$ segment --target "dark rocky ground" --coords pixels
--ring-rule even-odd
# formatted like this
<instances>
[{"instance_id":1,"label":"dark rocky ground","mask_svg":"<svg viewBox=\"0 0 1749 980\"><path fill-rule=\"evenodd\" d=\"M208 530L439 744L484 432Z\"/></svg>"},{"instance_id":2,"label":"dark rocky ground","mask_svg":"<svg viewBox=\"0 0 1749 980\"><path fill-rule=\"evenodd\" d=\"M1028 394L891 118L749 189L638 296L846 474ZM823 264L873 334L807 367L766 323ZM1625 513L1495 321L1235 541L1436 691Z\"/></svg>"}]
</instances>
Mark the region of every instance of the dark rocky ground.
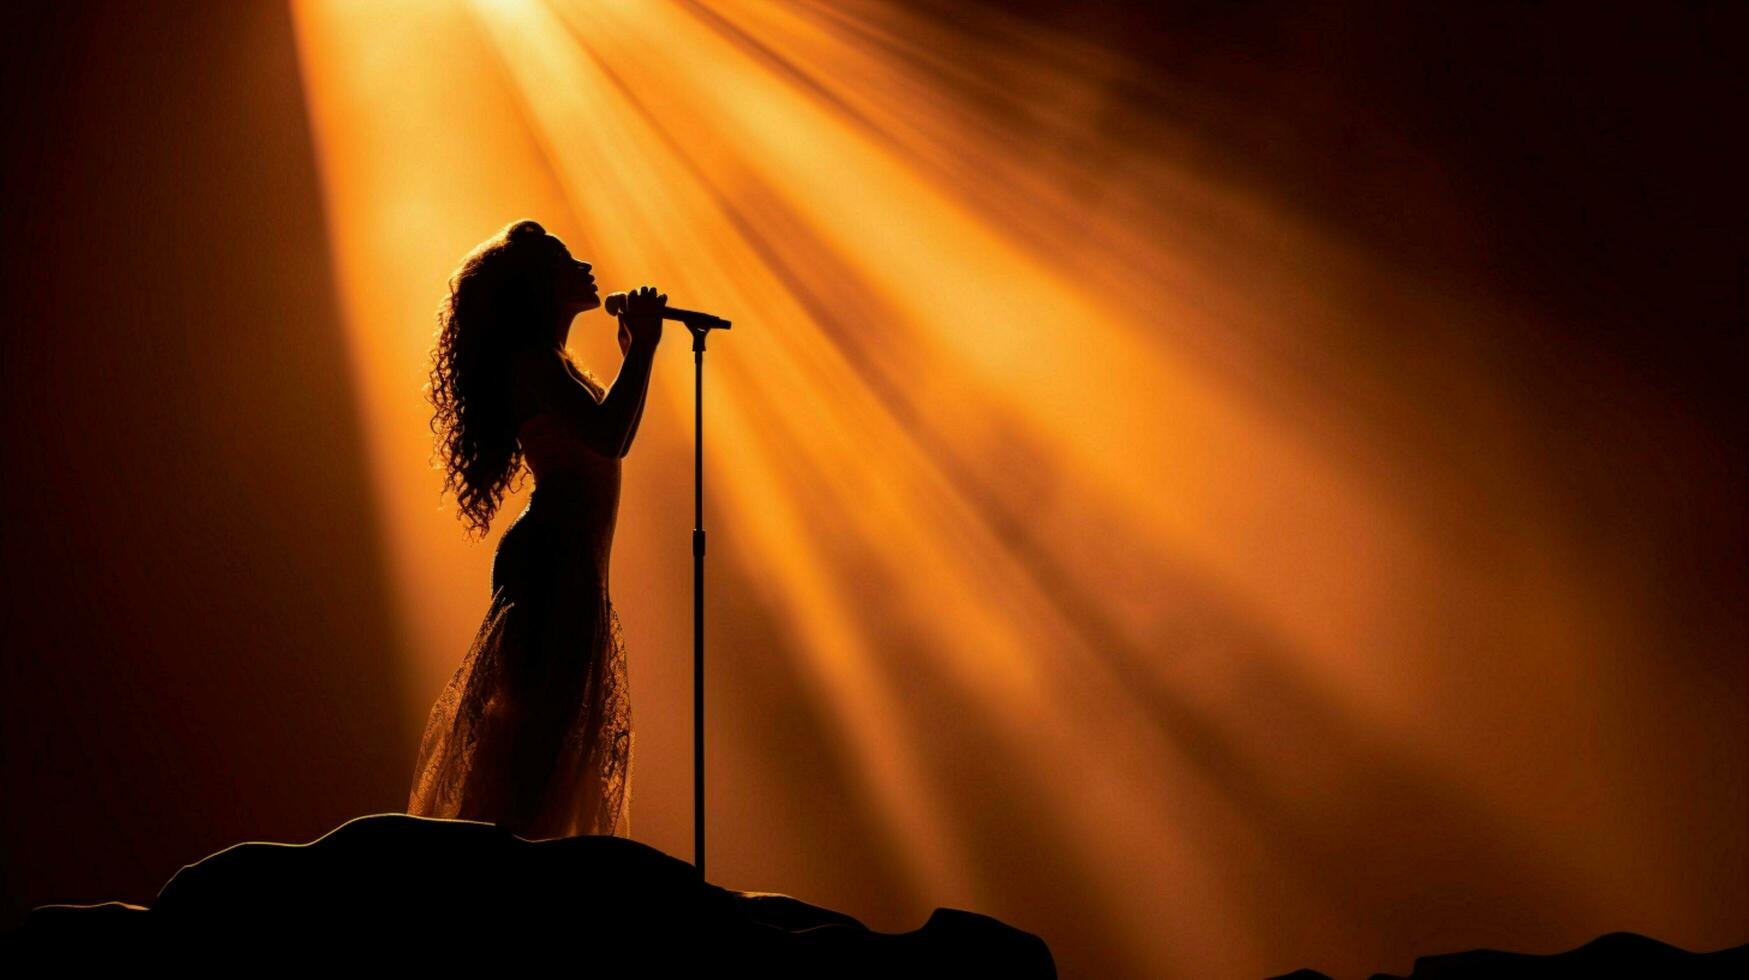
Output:
<instances>
[{"instance_id":1,"label":"dark rocky ground","mask_svg":"<svg viewBox=\"0 0 1749 980\"><path fill-rule=\"evenodd\" d=\"M589 975L699 975L704 972L782 976L991 976L1054 978L1055 963L1043 939L976 913L940 907L919 929L901 933L876 933L851 917L783 895L730 890L700 880L692 865L633 840L599 835L531 841L488 823L384 813L355 818L307 845L254 841L234 845L178 870L148 908L123 902L39 905L7 939L6 960L65 968L117 956L161 966L267 967L337 961L536 964Z\"/></svg>"}]
</instances>

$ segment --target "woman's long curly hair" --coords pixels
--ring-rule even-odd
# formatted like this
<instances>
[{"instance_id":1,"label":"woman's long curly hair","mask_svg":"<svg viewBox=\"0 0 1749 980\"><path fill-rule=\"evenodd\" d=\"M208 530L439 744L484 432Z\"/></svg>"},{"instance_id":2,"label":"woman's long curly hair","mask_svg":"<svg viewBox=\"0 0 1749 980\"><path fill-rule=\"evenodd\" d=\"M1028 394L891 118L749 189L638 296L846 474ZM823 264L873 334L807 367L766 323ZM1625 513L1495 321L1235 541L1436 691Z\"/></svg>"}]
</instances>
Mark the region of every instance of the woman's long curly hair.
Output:
<instances>
[{"instance_id":1,"label":"woman's long curly hair","mask_svg":"<svg viewBox=\"0 0 1749 980\"><path fill-rule=\"evenodd\" d=\"M437 310L438 330L425 392L435 411L429 427L439 438L433 457L442 455L445 481L438 494L453 491L467 532L483 539L505 493L519 491L524 470L508 382L509 355L520 348L551 346L554 302L552 247L544 228L536 221L519 219L471 250L449 279L449 293ZM593 387L600 387L589 371L579 371Z\"/></svg>"}]
</instances>

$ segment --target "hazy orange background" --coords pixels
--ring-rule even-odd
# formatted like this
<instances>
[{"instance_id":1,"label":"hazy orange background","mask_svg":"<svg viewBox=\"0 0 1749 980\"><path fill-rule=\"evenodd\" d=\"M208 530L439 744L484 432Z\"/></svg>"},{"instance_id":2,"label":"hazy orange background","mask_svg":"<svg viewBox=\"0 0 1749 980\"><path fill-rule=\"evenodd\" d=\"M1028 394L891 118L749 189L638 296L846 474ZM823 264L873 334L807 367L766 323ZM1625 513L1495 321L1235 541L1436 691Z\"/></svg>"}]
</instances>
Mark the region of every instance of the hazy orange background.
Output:
<instances>
[{"instance_id":1,"label":"hazy orange background","mask_svg":"<svg viewBox=\"0 0 1749 980\"><path fill-rule=\"evenodd\" d=\"M1418 10L1353 2L1304 11L1134 4L323 2L50 8L6 13L7 275L3 752L5 925L44 901L147 901L177 867L242 839L306 841L355 815L401 809L423 717L484 613L492 544L527 492L508 497L489 543L466 542L431 462L422 385L444 280L468 248L517 217L543 221L614 290L648 282L736 324L712 338L705 379L710 874L725 886L789 892L889 931L917 928L934 906L970 907L1044 936L1065 976L1406 972L1414 955L1484 946L1550 953L1621 928L1702 950L1749 941L1749 617L1746 613L1743 69L1723 53L1740 13ZM690 858L691 357L684 330L670 329L625 481L611 582L633 662L633 837ZM618 369L610 321L594 312L573 327L572 351L605 378Z\"/></svg>"}]
</instances>

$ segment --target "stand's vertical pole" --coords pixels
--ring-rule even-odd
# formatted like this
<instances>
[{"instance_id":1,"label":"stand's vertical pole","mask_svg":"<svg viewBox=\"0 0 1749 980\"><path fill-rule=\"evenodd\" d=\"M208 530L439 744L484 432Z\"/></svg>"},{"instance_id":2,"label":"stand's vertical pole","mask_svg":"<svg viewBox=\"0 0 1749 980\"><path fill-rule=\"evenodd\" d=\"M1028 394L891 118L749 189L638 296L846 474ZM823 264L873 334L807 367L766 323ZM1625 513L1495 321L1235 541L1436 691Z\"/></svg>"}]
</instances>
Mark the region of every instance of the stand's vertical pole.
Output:
<instances>
[{"instance_id":1,"label":"stand's vertical pole","mask_svg":"<svg viewBox=\"0 0 1749 980\"><path fill-rule=\"evenodd\" d=\"M705 805L704 704L704 663L703 659L704 615L703 582L705 546L702 512L702 377L706 330L696 329L692 331L695 357L695 526L692 533L693 569L693 624L694 774L695 862L700 879L705 880Z\"/></svg>"}]
</instances>

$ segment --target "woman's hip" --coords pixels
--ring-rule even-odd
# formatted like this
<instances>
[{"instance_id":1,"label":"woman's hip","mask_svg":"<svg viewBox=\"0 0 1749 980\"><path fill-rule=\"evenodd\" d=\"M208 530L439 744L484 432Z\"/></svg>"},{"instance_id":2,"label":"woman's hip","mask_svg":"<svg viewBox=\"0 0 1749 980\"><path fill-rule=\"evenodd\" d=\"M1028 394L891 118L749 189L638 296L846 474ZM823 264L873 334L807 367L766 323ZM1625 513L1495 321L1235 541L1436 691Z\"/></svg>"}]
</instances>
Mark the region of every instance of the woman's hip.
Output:
<instances>
[{"instance_id":1,"label":"woman's hip","mask_svg":"<svg viewBox=\"0 0 1749 980\"><path fill-rule=\"evenodd\" d=\"M605 591L611 539L594 530L561 521L533 518L525 511L500 539L494 556L492 576L492 589L506 588L514 597L538 595L560 589L569 592L580 589Z\"/></svg>"}]
</instances>

